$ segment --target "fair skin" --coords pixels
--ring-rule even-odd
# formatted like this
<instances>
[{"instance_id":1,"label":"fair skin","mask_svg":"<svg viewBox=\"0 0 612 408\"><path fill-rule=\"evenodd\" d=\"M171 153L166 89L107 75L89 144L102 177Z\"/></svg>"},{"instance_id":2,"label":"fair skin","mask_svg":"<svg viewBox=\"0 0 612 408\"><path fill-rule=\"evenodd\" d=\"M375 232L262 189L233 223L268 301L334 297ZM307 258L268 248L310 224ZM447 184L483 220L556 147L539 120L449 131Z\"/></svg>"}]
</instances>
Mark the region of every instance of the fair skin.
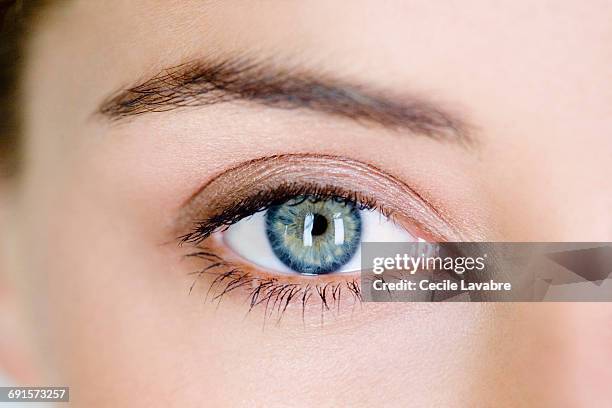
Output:
<instances>
[{"instance_id":1,"label":"fair skin","mask_svg":"<svg viewBox=\"0 0 612 408\"><path fill-rule=\"evenodd\" d=\"M612 140L612 90L609 81L612 6L607 2L429 2L344 2L120 1L108 2L71 1L49 8L38 22L30 44L24 80L25 159L19 181L3 186L3 243L0 288L0 362L22 383L70 385L72 404L85 407L328 406L606 406L612 401L605 379L611 377L612 308L605 304L365 304L344 308L320 321L320 307L307 310L304 322L297 307L291 307L280 323L263 325L263 310L249 310L240 294L225 298L218 307L206 299L206 282L188 294L198 263L184 257L189 248L179 247L177 237L187 232L176 224L186 201L211 179L244 162L280 154L322 155L370 164L409 185L457 226L461 239L479 241L612 241L612 191L610 187ZM163 70L188 61L245 56L274 65L315 72L402 98L416 94L465 123L471 144L435 139L404 128L387 127L307 109L289 109L252 102L223 103L152 113L114 120L95 112L117 90L143 83Z\"/></svg>"}]
</instances>

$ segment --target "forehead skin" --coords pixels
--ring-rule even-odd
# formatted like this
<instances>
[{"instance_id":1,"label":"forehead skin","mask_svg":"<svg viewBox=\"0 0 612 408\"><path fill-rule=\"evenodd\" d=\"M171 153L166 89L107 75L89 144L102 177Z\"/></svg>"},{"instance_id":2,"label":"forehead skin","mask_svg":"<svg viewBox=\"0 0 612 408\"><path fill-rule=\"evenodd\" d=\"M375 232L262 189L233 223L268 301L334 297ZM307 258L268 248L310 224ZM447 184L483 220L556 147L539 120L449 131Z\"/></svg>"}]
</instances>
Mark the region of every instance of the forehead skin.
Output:
<instances>
[{"instance_id":1,"label":"forehead skin","mask_svg":"<svg viewBox=\"0 0 612 408\"><path fill-rule=\"evenodd\" d=\"M316 152L376 162L419 187L434 203L449 207L462 220L482 226L480 237L505 240L611 241L612 197L609 186L612 119L610 2L455 1L82 1L65 2L46 10L32 38L24 84L27 148L19 221L24 275L36 282L43 270L50 279L35 289L37 312L50 328L38 340L57 351L54 362L85 406L169 406L196 406L199 400L249 406L250 399L291 406L294 398L307 405L354 405L366 401L397 402L398 395L417 405L474 406L473 401L489 401L491 405L556 405L584 397L566 393L611 375L591 356L571 354L568 343L585 350L602 350L603 329L610 311L586 305L394 305L371 309L370 320L359 318L322 331L261 331L257 324L205 314L201 303L185 295L185 277L174 250L160 245L172 238L166 234L177 208L205 179L230 165L266 155L291 152ZM110 94L182 61L233 53L244 54L318 69L395 92L421 93L466 115L481 143L478 151L469 153L421 139L404 142L387 134L344 123L317 121L303 114L222 106L147 116L114 126L95 116L96 108ZM561 317L569 310L578 322L592 321L593 336L578 338ZM597 370L602 375L567 378L550 368L561 363L583 373ZM390 395L367 394L373 381ZM240 317L244 310L227 304L230 313ZM369 353L374 343L387 353ZM560 398L550 404L540 404L545 398ZM406 344L405 353L391 353Z\"/></svg>"},{"instance_id":2,"label":"forehead skin","mask_svg":"<svg viewBox=\"0 0 612 408\"><path fill-rule=\"evenodd\" d=\"M320 69L392 90L422 93L465 111L487 145L475 174L486 168L490 178L484 187L494 191L500 183L514 190L514 197L525 200L545 183L550 191L534 205L524 224L533 226L536 218L548 228L526 231L514 222L497 226L509 236L523 240L528 233L533 239L547 239L546 234L561 239L603 239L610 229L594 218L611 204L605 189L612 95L609 79L611 29L608 23L612 5L604 1L584 2L566 1L552 3L471 1L460 5L443 2L308 2L121 1L100 3L74 1L50 11L30 51L40 63L31 67L28 100L33 106L26 112L37 112L32 135L48 134L50 122L77 127L73 132L63 131L61 155L87 142L102 128L92 126L91 116L100 102L111 92L185 60L223 55L234 52ZM542 169L559 167L558 162L588 158L589 166L565 166L557 179L583 180L570 197L566 195L566 182L550 185L551 175ZM599 206L577 225L555 226L557 214L565 218L580 210L586 194ZM500 197L492 197L493 205L503 213L508 203ZM585 221L591 226L590 236L579 237ZM58 146L56 139L47 136L45 142ZM504 166L490 166L504 156ZM578 138L582 149L574 149ZM63 101L49 100L60 95ZM91 136L74 135L86 131Z\"/></svg>"}]
</instances>

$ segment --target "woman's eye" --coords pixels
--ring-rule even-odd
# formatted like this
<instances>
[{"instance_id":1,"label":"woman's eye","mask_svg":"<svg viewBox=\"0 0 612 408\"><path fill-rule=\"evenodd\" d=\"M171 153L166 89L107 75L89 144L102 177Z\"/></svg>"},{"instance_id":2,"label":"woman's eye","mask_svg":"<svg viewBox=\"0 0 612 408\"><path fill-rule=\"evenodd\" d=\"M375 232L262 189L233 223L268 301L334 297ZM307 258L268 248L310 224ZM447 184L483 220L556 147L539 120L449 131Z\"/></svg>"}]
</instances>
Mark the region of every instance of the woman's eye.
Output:
<instances>
[{"instance_id":1,"label":"woman's eye","mask_svg":"<svg viewBox=\"0 0 612 408\"><path fill-rule=\"evenodd\" d=\"M190 294L199 281L206 283L205 298L218 302L232 294L245 294L249 311L261 305L264 311L264 319L276 312L279 318L294 304L302 311L302 321L306 310L315 305L313 317L322 319L323 311L338 312L342 306L353 306L361 301L361 244L367 242L399 242L452 241L459 237L455 228L436 207L402 180L368 164L346 158L305 153L271 156L245 162L225 171L206 183L182 207L176 222L179 244L188 248L185 257L192 260L189 275L195 277L189 288Z\"/></svg>"},{"instance_id":2,"label":"woman's eye","mask_svg":"<svg viewBox=\"0 0 612 408\"><path fill-rule=\"evenodd\" d=\"M359 205L348 200L339 198L324 198L306 195L301 195L257 213L241 220L220 233L225 245L244 260L268 271L289 274L316 275L355 272L360 271L360 242L410 242L419 240L377 210L361 209Z\"/></svg>"}]
</instances>

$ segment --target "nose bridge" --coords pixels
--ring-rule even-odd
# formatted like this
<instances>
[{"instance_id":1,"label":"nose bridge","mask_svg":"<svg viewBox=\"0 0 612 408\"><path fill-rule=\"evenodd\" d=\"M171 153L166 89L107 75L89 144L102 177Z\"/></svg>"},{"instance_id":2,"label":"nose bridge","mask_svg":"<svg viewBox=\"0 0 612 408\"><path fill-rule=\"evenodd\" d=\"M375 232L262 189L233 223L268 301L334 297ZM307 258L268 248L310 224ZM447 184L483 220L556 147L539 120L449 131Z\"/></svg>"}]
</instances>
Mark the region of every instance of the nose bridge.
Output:
<instances>
[{"instance_id":1,"label":"nose bridge","mask_svg":"<svg viewBox=\"0 0 612 408\"><path fill-rule=\"evenodd\" d=\"M510 240L549 241L612 241L612 174L606 169L612 159L612 153L608 152L596 143L573 139L559 139L552 145L530 146L534 149L526 149L516 157L508 157L503 160L517 160L521 165L514 167L515 172L502 177L498 197L503 197L500 216L503 220L502 227L508 234ZM503 189L509 193L503 195Z\"/></svg>"},{"instance_id":2,"label":"nose bridge","mask_svg":"<svg viewBox=\"0 0 612 408\"><path fill-rule=\"evenodd\" d=\"M569 143L559 152L559 156L553 158L555 165L549 160L544 169L545 175L540 182L540 187L544 194L550 194L549 204L558 207L556 214L560 239L567 241L612 241L612 175L609 168L612 155L605 143L597 143L599 139L595 138L573 139L576 143Z\"/></svg>"},{"instance_id":3,"label":"nose bridge","mask_svg":"<svg viewBox=\"0 0 612 408\"><path fill-rule=\"evenodd\" d=\"M565 378L567 387L574 390L573 397L578 405L582 405L582 402L598 400L604 401L609 392L609 380L612 376L612 369L608 363L611 356L608 345L612 335L609 322L612 317L612 307L607 303L573 303L564 305L563 309L565 326L562 357L568 367L567 374Z\"/></svg>"}]
</instances>

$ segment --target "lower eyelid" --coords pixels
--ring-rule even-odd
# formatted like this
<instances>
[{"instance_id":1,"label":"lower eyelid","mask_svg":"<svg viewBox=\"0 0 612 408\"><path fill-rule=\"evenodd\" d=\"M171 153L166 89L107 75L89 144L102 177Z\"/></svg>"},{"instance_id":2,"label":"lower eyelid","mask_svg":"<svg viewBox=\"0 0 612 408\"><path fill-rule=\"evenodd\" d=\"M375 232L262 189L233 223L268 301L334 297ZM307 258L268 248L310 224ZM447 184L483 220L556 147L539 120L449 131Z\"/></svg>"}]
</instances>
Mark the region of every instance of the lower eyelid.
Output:
<instances>
[{"instance_id":1,"label":"lower eyelid","mask_svg":"<svg viewBox=\"0 0 612 408\"><path fill-rule=\"evenodd\" d=\"M313 311L318 315L323 311L333 312L335 316L340 313L345 306L353 307L361 302L360 273L335 274L312 276L306 276L298 274L288 275L267 272L255 267L241 264L229 250L222 248L222 244L207 240L207 242L189 249L185 256L192 259L190 275L192 279L189 291L201 293L209 301L216 303L227 297L232 297L247 304L249 312L261 310L266 316L280 318L286 312L297 312L303 316Z\"/></svg>"}]
</instances>

